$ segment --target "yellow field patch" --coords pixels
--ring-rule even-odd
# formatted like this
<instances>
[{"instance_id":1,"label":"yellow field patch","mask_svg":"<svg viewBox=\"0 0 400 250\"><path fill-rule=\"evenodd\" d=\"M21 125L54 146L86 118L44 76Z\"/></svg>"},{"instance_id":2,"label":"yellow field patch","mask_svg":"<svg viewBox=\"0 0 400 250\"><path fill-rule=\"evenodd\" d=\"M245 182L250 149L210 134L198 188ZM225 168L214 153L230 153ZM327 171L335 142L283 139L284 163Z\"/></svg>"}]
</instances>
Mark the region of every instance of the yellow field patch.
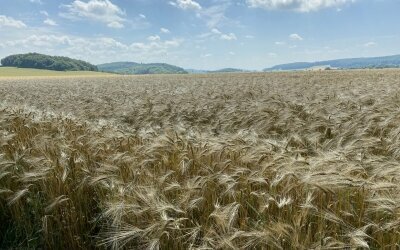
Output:
<instances>
[{"instance_id":1,"label":"yellow field patch","mask_svg":"<svg viewBox=\"0 0 400 250\"><path fill-rule=\"evenodd\" d=\"M57 71L37 69L27 68L4 67L0 67L0 78L19 77L24 77L22 78L31 77L63 77L86 76L112 76L113 74L101 72L83 71Z\"/></svg>"}]
</instances>

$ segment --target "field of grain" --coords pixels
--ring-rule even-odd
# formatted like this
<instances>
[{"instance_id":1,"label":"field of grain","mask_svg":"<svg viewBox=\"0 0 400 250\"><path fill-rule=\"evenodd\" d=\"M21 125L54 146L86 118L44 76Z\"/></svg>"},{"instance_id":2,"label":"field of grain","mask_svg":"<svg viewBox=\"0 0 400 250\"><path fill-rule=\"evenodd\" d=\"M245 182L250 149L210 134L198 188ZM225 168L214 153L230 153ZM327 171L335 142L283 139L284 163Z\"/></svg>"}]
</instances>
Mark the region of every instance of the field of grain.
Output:
<instances>
[{"instance_id":1,"label":"field of grain","mask_svg":"<svg viewBox=\"0 0 400 250\"><path fill-rule=\"evenodd\" d=\"M95 76L112 76L112 74L102 72L86 71L60 71L48 70L28 68L5 67L0 67L0 78L19 77L27 78L38 77L80 77L84 76L88 77Z\"/></svg>"},{"instance_id":2,"label":"field of grain","mask_svg":"<svg viewBox=\"0 0 400 250\"><path fill-rule=\"evenodd\" d=\"M280 73L162 76L141 76L98 78L2 79L0 85L0 248L93 249L369 249L400 249L400 70L361 70L357 71L335 71Z\"/></svg>"}]
</instances>

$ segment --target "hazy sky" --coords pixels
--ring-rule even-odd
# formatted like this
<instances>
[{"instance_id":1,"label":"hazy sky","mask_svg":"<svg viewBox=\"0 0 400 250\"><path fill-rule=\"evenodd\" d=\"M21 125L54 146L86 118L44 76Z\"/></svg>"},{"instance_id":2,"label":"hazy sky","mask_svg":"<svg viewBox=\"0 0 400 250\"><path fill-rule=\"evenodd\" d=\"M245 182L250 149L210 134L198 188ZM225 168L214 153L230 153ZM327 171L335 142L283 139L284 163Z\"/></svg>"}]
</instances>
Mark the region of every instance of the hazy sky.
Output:
<instances>
[{"instance_id":1,"label":"hazy sky","mask_svg":"<svg viewBox=\"0 0 400 250\"><path fill-rule=\"evenodd\" d=\"M356 57L400 54L400 0L164 0L0 0L0 58L15 53L36 52L74 57L96 63L119 61L152 62L166 62L187 68L210 69L229 67L236 67L248 69L260 69L277 64L296 61L310 61L349 57Z\"/></svg>"}]
</instances>

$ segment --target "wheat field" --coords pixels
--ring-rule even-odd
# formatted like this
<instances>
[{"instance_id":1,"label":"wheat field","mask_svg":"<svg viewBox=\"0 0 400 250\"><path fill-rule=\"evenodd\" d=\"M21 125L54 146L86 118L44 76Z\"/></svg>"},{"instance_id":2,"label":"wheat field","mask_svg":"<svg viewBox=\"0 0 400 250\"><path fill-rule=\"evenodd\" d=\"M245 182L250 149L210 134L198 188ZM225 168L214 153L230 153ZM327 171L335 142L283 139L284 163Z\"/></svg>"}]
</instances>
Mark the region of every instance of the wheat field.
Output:
<instances>
[{"instance_id":1,"label":"wheat field","mask_svg":"<svg viewBox=\"0 0 400 250\"><path fill-rule=\"evenodd\" d=\"M0 79L9 78L22 77L24 78L47 77L93 77L91 76L103 77L112 76L113 74L103 72L89 71L59 71L39 69L29 68L4 67L0 66Z\"/></svg>"},{"instance_id":2,"label":"wheat field","mask_svg":"<svg viewBox=\"0 0 400 250\"><path fill-rule=\"evenodd\" d=\"M0 248L93 249L400 249L400 70L355 70L309 72L200 75L85 77L66 78L0 79Z\"/></svg>"}]
</instances>

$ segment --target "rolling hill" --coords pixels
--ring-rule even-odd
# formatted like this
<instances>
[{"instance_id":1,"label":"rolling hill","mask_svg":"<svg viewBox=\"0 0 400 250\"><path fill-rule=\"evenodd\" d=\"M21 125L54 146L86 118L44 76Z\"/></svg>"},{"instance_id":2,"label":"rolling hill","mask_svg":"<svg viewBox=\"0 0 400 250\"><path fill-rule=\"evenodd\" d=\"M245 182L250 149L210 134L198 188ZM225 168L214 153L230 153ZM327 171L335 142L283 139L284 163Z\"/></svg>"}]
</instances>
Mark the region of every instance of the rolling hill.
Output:
<instances>
[{"instance_id":1,"label":"rolling hill","mask_svg":"<svg viewBox=\"0 0 400 250\"><path fill-rule=\"evenodd\" d=\"M246 70L234 68L225 68L221 69L212 71L207 71L210 73L232 73L247 72Z\"/></svg>"},{"instance_id":2,"label":"rolling hill","mask_svg":"<svg viewBox=\"0 0 400 250\"><path fill-rule=\"evenodd\" d=\"M186 71L190 74L205 74L209 72L207 70L195 69L185 69L185 71Z\"/></svg>"},{"instance_id":3,"label":"rolling hill","mask_svg":"<svg viewBox=\"0 0 400 250\"><path fill-rule=\"evenodd\" d=\"M109 63L97 65L97 66L100 71L117 73L122 74L185 74L189 73L182 68L173 65L162 63L152 63L146 64L131 62L112 62L114 63Z\"/></svg>"},{"instance_id":4,"label":"rolling hill","mask_svg":"<svg viewBox=\"0 0 400 250\"><path fill-rule=\"evenodd\" d=\"M89 63L84 61L61 56L52 56L36 53L29 53L25 54L21 54L11 55L6 57L1 60L1 65L5 67L30 68L35 69L39 69L59 71L98 71L97 67Z\"/></svg>"},{"instance_id":5,"label":"rolling hill","mask_svg":"<svg viewBox=\"0 0 400 250\"><path fill-rule=\"evenodd\" d=\"M264 71L276 71L299 70L303 70L315 67L321 67L323 66L332 68L345 69L351 69L374 68L385 68L400 67L400 55L392 55L394 56L373 57L340 59L334 60L321 61L313 62L298 62L286 64L282 64L274 66L273 67L264 69Z\"/></svg>"},{"instance_id":6,"label":"rolling hill","mask_svg":"<svg viewBox=\"0 0 400 250\"><path fill-rule=\"evenodd\" d=\"M253 72L253 71L241 69L235 68L222 68L224 69L212 70L207 70L189 69L185 69L188 73L193 74L199 74L216 73L234 73L249 72Z\"/></svg>"}]
</instances>

